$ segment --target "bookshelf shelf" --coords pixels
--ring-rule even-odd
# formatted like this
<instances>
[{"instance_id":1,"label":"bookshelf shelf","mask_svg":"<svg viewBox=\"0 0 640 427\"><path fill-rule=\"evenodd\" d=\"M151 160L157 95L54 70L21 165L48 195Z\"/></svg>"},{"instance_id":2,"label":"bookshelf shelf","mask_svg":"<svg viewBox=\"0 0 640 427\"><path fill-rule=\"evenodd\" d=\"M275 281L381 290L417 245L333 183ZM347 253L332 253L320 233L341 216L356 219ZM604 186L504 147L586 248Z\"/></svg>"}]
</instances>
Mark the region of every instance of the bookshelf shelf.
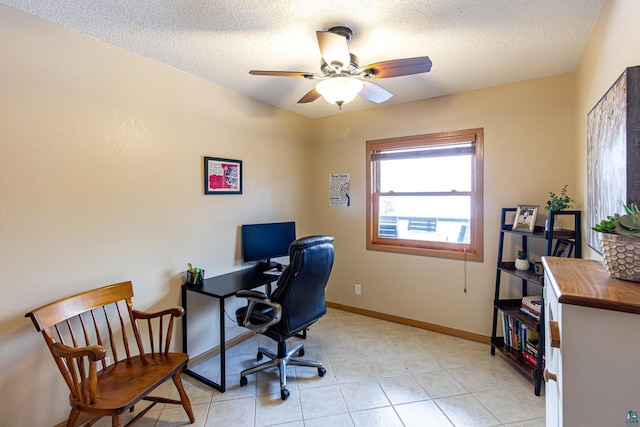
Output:
<instances>
[{"instance_id":1,"label":"bookshelf shelf","mask_svg":"<svg viewBox=\"0 0 640 427\"><path fill-rule=\"evenodd\" d=\"M542 280L541 276L535 275L532 266L526 271L517 270L515 267L515 262L498 262L498 268L502 271L533 283L538 285L542 285Z\"/></svg>"},{"instance_id":2,"label":"bookshelf shelf","mask_svg":"<svg viewBox=\"0 0 640 427\"><path fill-rule=\"evenodd\" d=\"M513 299L511 300L500 300L496 302L496 306L498 310L517 320L528 328L537 332L540 332L540 321L533 318L525 314L520 311L521 303L521 299Z\"/></svg>"},{"instance_id":3,"label":"bookshelf shelf","mask_svg":"<svg viewBox=\"0 0 640 427\"><path fill-rule=\"evenodd\" d=\"M514 368L527 377L532 380L535 380L536 376L536 371L535 366L532 365L525 360L520 352L505 345L502 337L493 338L491 344L493 348L498 351L500 355L504 357Z\"/></svg>"},{"instance_id":4,"label":"bookshelf shelf","mask_svg":"<svg viewBox=\"0 0 640 427\"><path fill-rule=\"evenodd\" d=\"M521 243L522 249L526 251L529 239L543 240L545 248L544 256L554 256L555 245L559 241L568 241L574 246L571 255L577 258L582 257L581 211L549 211L549 231L545 231L543 227L536 226L532 232L513 230L512 225L515 218L516 208L502 208L499 236L491 343L491 355L499 354L521 373L533 381L535 395L541 394L544 347L544 313L542 308L538 319L521 311L522 299L506 299L501 297L502 282L503 275L516 278L520 288L519 291L522 296L540 295L544 284L543 277L535 274L532 266L526 271L516 270L514 261L505 260L504 255L505 235L510 235L513 241ZM537 342L533 349L526 339L520 341L520 336L514 338L512 334L525 336L526 330L535 332ZM570 229L553 230L553 226L558 218L563 218L563 223L570 225ZM529 285L538 289L530 294ZM544 305L541 295L541 309ZM508 321L509 325L505 330L504 326ZM503 328L497 327L501 321ZM523 325L525 330L520 329Z\"/></svg>"}]
</instances>

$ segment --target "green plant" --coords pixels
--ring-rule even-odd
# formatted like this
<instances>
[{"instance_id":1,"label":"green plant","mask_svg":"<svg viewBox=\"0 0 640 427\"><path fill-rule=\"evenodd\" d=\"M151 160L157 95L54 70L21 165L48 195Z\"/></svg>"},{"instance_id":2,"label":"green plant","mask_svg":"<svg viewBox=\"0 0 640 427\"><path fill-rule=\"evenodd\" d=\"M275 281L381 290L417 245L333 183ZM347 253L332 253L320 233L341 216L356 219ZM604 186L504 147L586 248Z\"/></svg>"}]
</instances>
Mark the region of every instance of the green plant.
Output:
<instances>
[{"instance_id":1,"label":"green plant","mask_svg":"<svg viewBox=\"0 0 640 427\"><path fill-rule=\"evenodd\" d=\"M598 224L591 228L597 232L606 233L617 234L630 237L640 238L640 210L637 205L633 202L626 206L622 201L621 203L626 214L622 215L616 213L605 218Z\"/></svg>"},{"instance_id":2,"label":"green plant","mask_svg":"<svg viewBox=\"0 0 640 427\"><path fill-rule=\"evenodd\" d=\"M519 259L526 260L527 258L527 252L524 250L518 250L517 253L517 258Z\"/></svg>"},{"instance_id":3,"label":"green plant","mask_svg":"<svg viewBox=\"0 0 640 427\"><path fill-rule=\"evenodd\" d=\"M566 209L572 207L572 203L575 202L567 193L568 185L565 185L561 190L559 195L553 192L549 192L549 199L544 207L545 211L557 211Z\"/></svg>"}]
</instances>

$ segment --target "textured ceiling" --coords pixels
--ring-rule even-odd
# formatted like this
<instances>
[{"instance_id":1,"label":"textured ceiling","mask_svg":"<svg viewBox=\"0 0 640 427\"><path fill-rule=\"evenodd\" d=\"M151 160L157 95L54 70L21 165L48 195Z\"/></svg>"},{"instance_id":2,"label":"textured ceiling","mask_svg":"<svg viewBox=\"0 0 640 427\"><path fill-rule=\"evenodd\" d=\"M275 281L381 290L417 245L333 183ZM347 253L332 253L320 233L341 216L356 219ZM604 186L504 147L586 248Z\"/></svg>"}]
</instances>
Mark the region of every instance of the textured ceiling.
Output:
<instances>
[{"instance_id":1,"label":"textured ceiling","mask_svg":"<svg viewBox=\"0 0 640 427\"><path fill-rule=\"evenodd\" d=\"M320 58L315 32L338 25L349 26L355 32L348 48L359 57L361 66L384 60L428 55L434 64L430 73L376 80L378 84L395 95L382 106L565 73L575 69L604 0L396 0L392 1L314 0L37 0L0 0L0 2L240 92L258 100L310 117L319 117L336 114L336 106L319 99L309 104L297 104L298 99L314 87L315 82L304 78L252 76L248 73L251 69L319 72ZM373 108L379 105L359 97L343 107L344 112Z\"/></svg>"}]
</instances>

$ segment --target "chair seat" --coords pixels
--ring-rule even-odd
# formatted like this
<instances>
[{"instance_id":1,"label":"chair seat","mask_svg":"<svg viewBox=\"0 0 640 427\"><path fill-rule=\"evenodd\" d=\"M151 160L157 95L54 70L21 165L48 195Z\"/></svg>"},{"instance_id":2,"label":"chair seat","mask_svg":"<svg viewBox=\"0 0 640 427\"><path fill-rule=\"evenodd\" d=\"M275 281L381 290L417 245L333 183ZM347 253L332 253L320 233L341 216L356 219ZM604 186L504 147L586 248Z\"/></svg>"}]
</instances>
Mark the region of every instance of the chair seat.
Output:
<instances>
[{"instance_id":1,"label":"chair seat","mask_svg":"<svg viewBox=\"0 0 640 427\"><path fill-rule=\"evenodd\" d=\"M293 330L286 329L282 330L284 325L280 324L276 324L261 333L277 342L281 342L301 332L317 321L317 319L312 319L312 320ZM252 324L261 324L266 323L274 318L274 309L268 305L258 303L253 308L248 319L250 320ZM239 324L243 324L246 318L246 314L248 307L242 307L236 310L236 318Z\"/></svg>"},{"instance_id":2,"label":"chair seat","mask_svg":"<svg viewBox=\"0 0 640 427\"><path fill-rule=\"evenodd\" d=\"M96 402L92 405L81 404L82 411L97 412L111 412L120 413L126 410L149 393L156 387L170 378L177 371L184 369L189 359L187 354L181 353L166 353L162 354L148 355L143 359L139 356L132 357L130 361L124 360L108 367L99 374L99 380L96 395ZM78 406L71 400L72 406Z\"/></svg>"},{"instance_id":3,"label":"chair seat","mask_svg":"<svg viewBox=\"0 0 640 427\"><path fill-rule=\"evenodd\" d=\"M250 314L250 321L254 324L260 324L265 323L273 319L274 315L274 308L265 304L257 303L253 308ZM246 314L248 307L241 307L236 310L236 318L238 323L242 325L245 319Z\"/></svg>"}]
</instances>

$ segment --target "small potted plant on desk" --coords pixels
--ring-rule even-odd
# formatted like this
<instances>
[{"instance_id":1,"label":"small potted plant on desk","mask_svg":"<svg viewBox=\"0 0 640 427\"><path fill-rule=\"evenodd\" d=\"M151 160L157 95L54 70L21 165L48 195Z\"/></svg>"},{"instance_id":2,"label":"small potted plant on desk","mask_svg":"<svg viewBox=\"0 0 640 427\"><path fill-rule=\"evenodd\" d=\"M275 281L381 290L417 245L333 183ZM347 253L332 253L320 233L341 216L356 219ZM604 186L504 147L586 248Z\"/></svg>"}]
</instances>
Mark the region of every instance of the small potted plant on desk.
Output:
<instances>
[{"instance_id":1,"label":"small potted plant on desk","mask_svg":"<svg viewBox=\"0 0 640 427\"><path fill-rule=\"evenodd\" d=\"M549 192L550 199L546 203L544 208L547 212L554 211L561 211L572 207L572 203L575 202L567 193L568 191L568 185L565 185L561 190L559 195L553 192ZM554 223L553 229L558 230L562 228L562 224L560 218L555 218ZM545 224L545 230L549 230L549 218L547 218L547 222Z\"/></svg>"},{"instance_id":2,"label":"small potted plant on desk","mask_svg":"<svg viewBox=\"0 0 640 427\"><path fill-rule=\"evenodd\" d=\"M609 216L593 227L593 230L601 233L601 239L603 250L603 255L609 274L613 277L625 280L640 282L640 211L635 203L631 203L627 206L622 203L625 211L624 216L617 213Z\"/></svg>"}]
</instances>

